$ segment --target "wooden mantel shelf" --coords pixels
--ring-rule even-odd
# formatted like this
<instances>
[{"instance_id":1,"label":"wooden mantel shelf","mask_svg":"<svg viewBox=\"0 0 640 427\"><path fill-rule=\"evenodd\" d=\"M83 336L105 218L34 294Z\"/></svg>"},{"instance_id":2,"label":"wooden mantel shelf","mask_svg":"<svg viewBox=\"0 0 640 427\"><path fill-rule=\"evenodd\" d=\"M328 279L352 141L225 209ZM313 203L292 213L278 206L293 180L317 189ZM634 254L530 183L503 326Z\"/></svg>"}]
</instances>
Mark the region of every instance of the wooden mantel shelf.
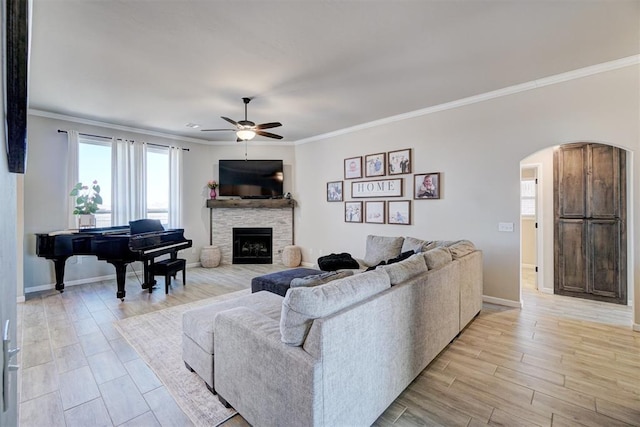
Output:
<instances>
[{"instance_id":1,"label":"wooden mantel shelf","mask_svg":"<svg viewBox=\"0 0 640 427\"><path fill-rule=\"evenodd\" d=\"M207 200L207 207L211 209L220 208L269 208L273 209L278 208L293 208L295 205L295 200L291 199L286 199L217 199L213 200L211 199Z\"/></svg>"}]
</instances>

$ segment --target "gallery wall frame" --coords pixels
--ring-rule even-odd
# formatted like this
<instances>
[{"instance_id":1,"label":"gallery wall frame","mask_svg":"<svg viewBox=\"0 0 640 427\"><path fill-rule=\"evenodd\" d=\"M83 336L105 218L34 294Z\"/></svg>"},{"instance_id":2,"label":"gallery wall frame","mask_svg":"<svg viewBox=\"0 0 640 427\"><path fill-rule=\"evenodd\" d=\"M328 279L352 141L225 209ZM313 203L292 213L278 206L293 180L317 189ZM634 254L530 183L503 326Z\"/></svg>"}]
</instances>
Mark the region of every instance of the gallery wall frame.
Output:
<instances>
[{"instance_id":1,"label":"gallery wall frame","mask_svg":"<svg viewBox=\"0 0 640 427\"><path fill-rule=\"evenodd\" d=\"M345 203L345 222L356 223L363 223L363 214L362 216L363 211L362 206L363 206L361 201L349 201Z\"/></svg>"},{"instance_id":2,"label":"gallery wall frame","mask_svg":"<svg viewBox=\"0 0 640 427\"><path fill-rule=\"evenodd\" d=\"M331 182L327 182L327 202L343 202L343 181L333 181Z\"/></svg>"},{"instance_id":3,"label":"gallery wall frame","mask_svg":"<svg viewBox=\"0 0 640 427\"><path fill-rule=\"evenodd\" d=\"M377 153L375 154L366 155L364 164L365 166L365 177L371 177L386 176L386 153Z\"/></svg>"},{"instance_id":4,"label":"gallery wall frame","mask_svg":"<svg viewBox=\"0 0 640 427\"><path fill-rule=\"evenodd\" d=\"M349 179L353 179L362 178L362 156L357 156L359 157L354 157L348 158L344 160L344 176L345 180Z\"/></svg>"},{"instance_id":5,"label":"gallery wall frame","mask_svg":"<svg viewBox=\"0 0 640 427\"><path fill-rule=\"evenodd\" d=\"M364 181L355 181L351 182L351 198L365 198L388 197L403 197L403 178L393 178L391 179L372 180Z\"/></svg>"},{"instance_id":6,"label":"gallery wall frame","mask_svg":"<svg viewBox=\"0 0 640 427\"><path fill-rule=\"evenodd\" d=\"M412 160L411 151L413 151L409 148L400 150L390 151L387 154L387 171L388 175L392 175L407 174L411 173L412 167Z\"/></svg>"},{"instance_id":7,"label":"gallery wall frame","mask_svg":"<svg viewBox=\"0 0 640 427\"><path fill-rule=\"evenodd\" d=\"M385 224L386 220L386 201L365 201L365 222L368 223Z\"/></svg>"},{"instance_id":8,"label":"gallery wall frame","mask_svg":"<svg viewBox=\"0 0 640 427\"><path fill-rule=\"evenodd\" d=\"M440 199L441 191L441 181L439 172L435 172L431 173L414 174L413 181L414 194L413 198L416 200Z\"/></svg>"},{"instance_id":9,"label":"gallery wall frame","mask_svg":"<svg viewBox=\"0 0 640 427\"><path fill-rule=\"evenodd\" d=\"M411 225L411 200L402 200L400 201L387 201L387 224L406 225Z\"/></svg>"}]
</instances>

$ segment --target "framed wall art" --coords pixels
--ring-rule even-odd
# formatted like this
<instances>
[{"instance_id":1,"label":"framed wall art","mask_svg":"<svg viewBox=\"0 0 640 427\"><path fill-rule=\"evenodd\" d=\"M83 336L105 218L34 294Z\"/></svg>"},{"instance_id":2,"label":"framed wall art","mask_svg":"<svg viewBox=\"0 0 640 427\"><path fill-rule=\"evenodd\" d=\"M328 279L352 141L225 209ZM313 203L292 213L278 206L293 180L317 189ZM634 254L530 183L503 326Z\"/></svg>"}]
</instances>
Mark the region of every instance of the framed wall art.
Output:
<instances>
[{"instance_id":1,"label":"framed wall art","mask_svg":"<svg viewBox=\"0 0 640 427\"><path fill-rule=\"evenodd\" d=\"M339 202L343 201L343 181L335 181L327 183L327 202Z\"/></svg>"},{"instance_id":2,"label":"framed wall art","mask_svg":"<svg viewBox=\"0 0 640 427\"><path fill-rule=\"evenodd\" d=\"M344 175L345 179L351 179L362 178L362 156L356 157L348 158L344 160Z\"/></svg>"},{"instance_id":3,"label":"framed wall art","mask_svg":"<svg viewBox=\"0 0 640 427\"><path fill-rule=\"evenodd\" d=\"M388 152L388 166L387 170L389 175L406 174L411 173L412 168L411 149L401 149L403 150L392 151Z\"/></svg>"},{"instance_id":4,"label":"framed wall art","mask_svg":"<svg viewBox=\"0 0 640 427\"><path fill-rule=\"evenodd\" d=\"M365 156L365 177L373 177L382 176L386 175L386 157L385 153L378 153Z\"/></svg>"},{"instance_id":5,"label":"framed wall art","mask_svg":"<svg viewBox=\"0 0 640 427\"><path fill-rule=\"evenodd\" d=\"M362 181L356 181L351 183L351 197L356 198L387 197L402 197L403 193L402 189L403 185L403 178L394 178L392 179Z\"/></svg>"},{"instance_id":6,"label":"framed wall art","mask_svg":"<svg viewBox=\"0 0 640 427\"><path fill-rule=\"evenodd\" d=\"M386 205L385 201L365 201L365 222L370 223L385 224L386 220L385 213L385 207Z\"/></svg>"},{"instance_id":7,"label":"framed wall art","mask_svg":"<svg viewBox=\"0 0 640 427\"><path fill-rule=\"evenodd\" d=\"M390 224L411 225L411 214L410 210L411 206L411 200L405 200L401 201L387 201L387 222Z\"/></svg>"},{"instance_id":8,"label":"framed wall art","mask_svg":"<svg viewBox=\"0 0 640 427\"><path fill-rule=\"evenodd\" d=\"M414 199L418 200L431 199L440 199L440 173L427 173L425 174L414 174Z\"/></svg>"},{"instance_id":9,"label":"framed wall art","mask_svg":"<svg viewBox=\"0 0 640 427\"><path fill-rule=\"evenodd\" d=\"M345 202L345 222L354 222L358 223L362 222L362 202L360 201L355 202L351 201L349 202Z\"/></svg>"}]
</instances>

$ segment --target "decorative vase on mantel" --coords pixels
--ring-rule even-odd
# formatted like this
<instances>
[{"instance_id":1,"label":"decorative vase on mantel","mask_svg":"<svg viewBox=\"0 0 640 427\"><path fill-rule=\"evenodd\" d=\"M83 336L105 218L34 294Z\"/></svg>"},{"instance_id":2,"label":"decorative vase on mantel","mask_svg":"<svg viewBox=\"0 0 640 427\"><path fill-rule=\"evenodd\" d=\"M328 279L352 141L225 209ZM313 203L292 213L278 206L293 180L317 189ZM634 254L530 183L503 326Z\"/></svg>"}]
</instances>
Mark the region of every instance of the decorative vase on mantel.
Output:
<instances>
[{"instance_id":1,"label":"decorative vase on mantel","mask_svg":"<svg viewBox=\"0 0 640 427\"><path fill-rule=\"evenodd\" d=\"M96 224L96 218L94 214L81 214L77 216L78 218L78 227L79 229L88 228L95 228Z\"/></svg>"},{"instance_id":2,"label":"decorative vase on mantel","mask_svg":"<svg viewBox=\"0 0 640 427\"><path fill-rule=\"evenodd\" d=\"M213 187L210 191L210 198L211 200L215 200L217 196L216 189L214 188Z\"/></svg>"}]
</instances>

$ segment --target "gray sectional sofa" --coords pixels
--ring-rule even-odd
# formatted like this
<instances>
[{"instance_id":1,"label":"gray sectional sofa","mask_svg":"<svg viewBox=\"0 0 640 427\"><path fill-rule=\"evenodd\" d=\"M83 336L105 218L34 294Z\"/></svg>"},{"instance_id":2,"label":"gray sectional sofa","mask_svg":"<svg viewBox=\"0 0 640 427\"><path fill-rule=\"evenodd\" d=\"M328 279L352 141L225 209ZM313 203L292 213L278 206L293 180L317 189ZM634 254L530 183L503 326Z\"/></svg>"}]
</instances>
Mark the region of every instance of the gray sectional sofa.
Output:
<instances>
[{"instance_id":1,"label":"gray sectional sofa","mask_svg":"<svg viewBox=\"0 0 640 427\"><path fill-rule=\"evenodd\" d=\"M316 286L290 288L284 298L264 291L205 307L184 314L183 356L187 366L192 368L232 406L253 426L352 426L372 424L410 383L456 336L480 311L482 303L482 253L468 241L448 242L431 242L410 238L368 236L366 255L361 262L363 267L375 265L410 251L419 251L400 261ZM205 326L194 321L204 316L209 318ZM196 330L207 327L208 331L198 339ZM213 347L203 350L201 342Z\"/></svg>"}]
</instances>

